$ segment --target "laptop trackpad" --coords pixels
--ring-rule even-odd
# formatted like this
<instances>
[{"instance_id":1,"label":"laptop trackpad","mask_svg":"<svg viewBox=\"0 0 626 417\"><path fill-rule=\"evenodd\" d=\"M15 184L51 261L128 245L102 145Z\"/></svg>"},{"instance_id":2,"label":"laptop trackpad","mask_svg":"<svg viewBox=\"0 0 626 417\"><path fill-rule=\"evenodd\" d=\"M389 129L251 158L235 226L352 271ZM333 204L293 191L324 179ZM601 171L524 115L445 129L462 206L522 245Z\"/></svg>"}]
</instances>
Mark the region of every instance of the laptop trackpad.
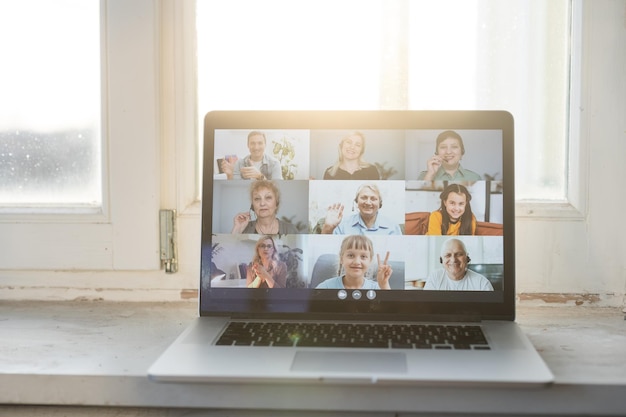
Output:
<instances>
[{"instance_id":1,"label":"laptop trackpad","mask_svg":"<svg viewBox=\"0 0 626 417\"><path fill-rule=\"evenodd\" d=\"M292 371L306 371L317 372L321 371L332 372L352 372L375 373L406 373L407 367L405 354L400 352L383 353L365 352L356 352L352 350L348 352L319 352L297 351L292 366Z\"/></svg>"}]
</instances>

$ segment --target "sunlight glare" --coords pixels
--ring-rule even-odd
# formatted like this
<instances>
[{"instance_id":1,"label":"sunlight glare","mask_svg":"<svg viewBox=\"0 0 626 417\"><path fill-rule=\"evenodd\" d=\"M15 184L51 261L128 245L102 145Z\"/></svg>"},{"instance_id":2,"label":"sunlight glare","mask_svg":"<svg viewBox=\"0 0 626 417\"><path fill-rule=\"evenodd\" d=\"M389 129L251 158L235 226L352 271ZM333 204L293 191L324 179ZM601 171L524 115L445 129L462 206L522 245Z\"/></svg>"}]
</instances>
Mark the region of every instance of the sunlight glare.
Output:
<instances>
[{"instance_id":1,"label":"sunlight glare","mask_svg":"<svg viewBox=\"0 0 626 417\"><path fill-rule=\"evenodd\" d=\"M459 109L476 107L477 63L477 1L463 0L444 0L442 1L420 1L420 7L412 7L410 15L410 94L410 107L414 109Z\"/></svg>"},{"instance_id":2,"label":"sunlight glare","mask_svg":"<svg viewBox=\"0 0 626 417\"><path fill-rule=\"evenodd\" d=\"M99 119L100 89L100 49L92 45L99 45L99 1L73 0L5 0L0 3L0 52L3 58L3 64L0 68L0 130L10 129L51 130L66 126L93 127L95 118ZM91 19L80 19L85 15L94 17Z\"/></svg>"},{"instance_id":3,"label":"sunlight glare","mask_svg":"<svg viewBox=\"0 0 626 417\"><path fill-rule=\"evenodd\" d=\"M273 0L261 2L250 0L238 0L223 2L199 0L197 5L198 58L200 114L212 109L345 109L352 108L369 109L378 107L378 88L380 69L380 0L368 0L297 2L286 0Z\"/></svg>"}]
</instances>

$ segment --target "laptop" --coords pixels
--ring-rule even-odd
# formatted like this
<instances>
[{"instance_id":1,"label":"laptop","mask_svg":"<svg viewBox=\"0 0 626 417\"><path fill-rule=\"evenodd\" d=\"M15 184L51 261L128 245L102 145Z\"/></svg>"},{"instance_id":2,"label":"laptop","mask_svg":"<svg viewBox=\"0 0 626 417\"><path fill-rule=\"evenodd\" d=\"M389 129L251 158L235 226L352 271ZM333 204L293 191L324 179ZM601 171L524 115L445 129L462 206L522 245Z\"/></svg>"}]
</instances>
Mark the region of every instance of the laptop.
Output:
<instances>
[{"instance_id":1,"label":"laptop","mask_svg":"<svg viewBox=\"0 0 626 417\"><path fill-rule=\"evenodd\" d=\"M199 287L199 315L149 369L149 377L156 381L333 384L511 384L545 385L554 377L515 321L514 121L506 111L217 111L206 114L204 125L201 255Z\"/></svg>"}]
</instances>

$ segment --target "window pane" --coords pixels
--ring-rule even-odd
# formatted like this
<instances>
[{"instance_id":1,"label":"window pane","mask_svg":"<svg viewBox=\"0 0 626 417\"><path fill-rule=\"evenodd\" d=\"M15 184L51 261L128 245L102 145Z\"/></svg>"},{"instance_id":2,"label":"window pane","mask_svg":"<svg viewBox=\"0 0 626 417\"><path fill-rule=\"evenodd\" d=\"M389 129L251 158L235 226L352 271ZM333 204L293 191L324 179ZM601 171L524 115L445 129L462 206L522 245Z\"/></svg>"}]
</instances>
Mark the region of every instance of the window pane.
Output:
<instances>
[{"instance_id":1,"label":"window pane","mask_svg":"<svg viewBox=\"0 0 626 417\"><path fill-rule=\"evenodd\" d=\"M515 118L516 148L516 199L545 199L564 200L566 196L566 164L569 86L570 2L566 0L545 1L541 0L483 1L447 0L434 2L411 2L410 67L410 107L417 109L455 109L464 108L509 110Z\"/></svg>"},{"instance_id":2,"label":"window pane","mask_svg":"<svg viewBox=\"0 0 626 417\"><path fill-rule=\"evenodd\" d=\"M199 121L211 109L503 109L512 112L516 122L517 199L562 200L566 197L566 170L569 78L570 0L514 0L510 1L480 0L292 1L268 1L238 0L226 2L197 0ZM498 177L502 173L480 173Z\"/></svg>"},{"instance_id":3,"label":"window pane","mask_svg":"<svg viewBox=\"0 0 626 417\"><path fill-rule=\"evenodd\" d=\"M100 6L98 0L3 0L0 4L0 51L3 61L0 71L0 185L0 206L98 206L102 202L100 134L101 85L100 80Z\"/></svg>"},{"instance_id":4,"label":"window pane","mask_svg":"<svg viewBox=\"0 0 626 417\"><path fill-rule=\"evenodd\" d=\"M266 1L246 0L212 1L198 0L197 9L199 107L204 111L211 109L370 109L378 107L381 23L379 15L381 2L369 0L319 0L307 1L273 0Z\"/></svg>"}]
</instances>

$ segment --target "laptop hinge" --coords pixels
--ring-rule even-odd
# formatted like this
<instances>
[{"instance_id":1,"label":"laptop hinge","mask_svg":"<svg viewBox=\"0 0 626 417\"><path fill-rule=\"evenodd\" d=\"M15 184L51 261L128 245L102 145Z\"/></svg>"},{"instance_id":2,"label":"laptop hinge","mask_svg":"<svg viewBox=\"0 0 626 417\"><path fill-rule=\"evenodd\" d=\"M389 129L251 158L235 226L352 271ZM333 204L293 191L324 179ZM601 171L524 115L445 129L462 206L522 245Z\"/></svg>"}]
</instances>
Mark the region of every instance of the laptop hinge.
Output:
<instances>
[{"instance_id":1,"label":"laptop hinge","mask_svg":"<svg viewBox=\"0 0 626 417\"><path fill-rule=\"evenodd\" d=\"M173 273L177 272L177 257L176 234L176 210L170 210L162 209L159 214L160 222L160 256L161 264L164 268L166 273Z\"/></svg>"},{"instance_id":2,"label":"laptop hinge","mask_svg":"<svg viewBox=\"0 0 626 417\"><path fill-rule=\"evenodd\" d=\"M483 320L480 313L452 314L423 314L413 315L393 314L391 317L383 315L373 316L369 315L337 314L317 313L295 314L286 316L283 314L255 314L253 318L261 320L290 320L295 321L306 320L322 320L364 322L388 322L391 320L395 322L405 321L410 322L440 322L444 323L451 322L460 322L477 323ZM224 313L223 315L228 316L235 320L249 320L251 317L250 313Z\"/></svg>"}]
</instances>

